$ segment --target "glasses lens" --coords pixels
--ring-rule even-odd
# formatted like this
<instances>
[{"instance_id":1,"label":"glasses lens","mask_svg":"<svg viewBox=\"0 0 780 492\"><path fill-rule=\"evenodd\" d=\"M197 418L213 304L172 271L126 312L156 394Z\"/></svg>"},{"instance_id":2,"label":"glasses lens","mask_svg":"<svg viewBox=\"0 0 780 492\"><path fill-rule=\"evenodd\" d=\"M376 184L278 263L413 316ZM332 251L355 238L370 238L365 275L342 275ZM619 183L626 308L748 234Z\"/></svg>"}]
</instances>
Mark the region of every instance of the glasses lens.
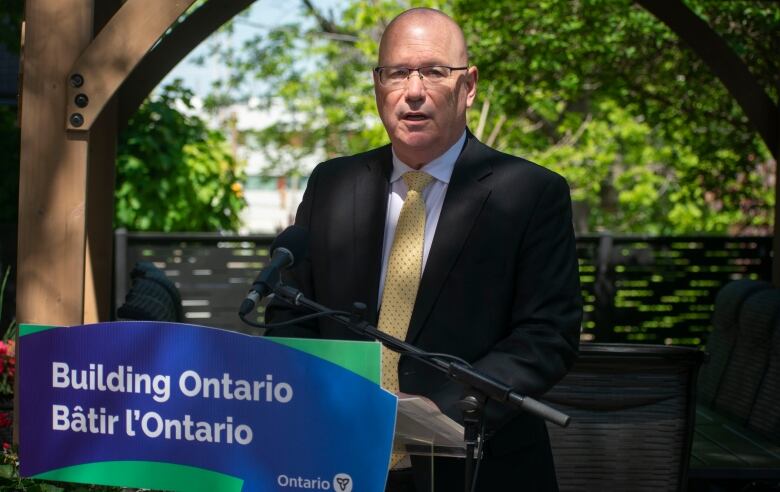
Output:
<instances>
[{"instance_id":1,"label":"glasses lens","mask_svg":"<svg viewBox=\"0 0 780 492\"><path fill-rule=\"evenodd\" d=\"M443 66L432 66L428 67L421 67L419 71L425 80L432 83L437 83L441 82L445 80L449 77L450 73L450 68Z\"/></svg>"},{"instance_id":2,"label":"glasses lens","mask_svg":"<svg viewBox=\"0 0 780 492\"><path fill-rule=\"evenodd\" d=\"M388 67L380 69L380 80L383 84L387 84L394 85L402 83L409 77L410 71L409 69L401 67Z\"/></svg>"}]
</instances>

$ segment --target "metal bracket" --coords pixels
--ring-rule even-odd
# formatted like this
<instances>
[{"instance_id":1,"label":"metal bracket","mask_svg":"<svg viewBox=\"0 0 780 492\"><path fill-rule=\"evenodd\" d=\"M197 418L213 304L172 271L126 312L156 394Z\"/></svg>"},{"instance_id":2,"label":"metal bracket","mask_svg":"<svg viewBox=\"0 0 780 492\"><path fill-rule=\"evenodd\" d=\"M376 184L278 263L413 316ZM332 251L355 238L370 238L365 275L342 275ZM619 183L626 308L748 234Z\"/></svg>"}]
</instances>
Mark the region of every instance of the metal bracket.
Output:
<instances>
[{"instance_id":1,"label":"metal bracket","mask_svg":"<svg viewBox=\"0 0 780 492\"><path fill-rule=\"evenodd\" d=\"M115 94L134 68L185 10L196 0L127 0L80 55L67 75L66 129L79 132L87 132L108 102Z\"/></svg>"}]
</instances>

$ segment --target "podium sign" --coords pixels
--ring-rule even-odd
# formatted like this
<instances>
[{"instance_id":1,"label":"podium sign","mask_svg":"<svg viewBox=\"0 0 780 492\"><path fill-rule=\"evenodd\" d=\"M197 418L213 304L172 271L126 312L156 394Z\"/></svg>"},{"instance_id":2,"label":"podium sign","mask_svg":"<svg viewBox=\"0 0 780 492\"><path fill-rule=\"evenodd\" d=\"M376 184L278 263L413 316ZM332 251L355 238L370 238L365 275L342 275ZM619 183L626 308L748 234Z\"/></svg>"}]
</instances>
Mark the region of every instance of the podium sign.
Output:
<instances>
[{"instance_id":1,"label":"podium sign","mask_svg":"<svg viewBox=\"0 0 780 492\"><path fill-rule=\"evenodd\" d=\"M396 397L379 387L379 344L359 342L259 338L211 328L183 324L152 322L117 322L62 328L22 325L19 340L19 391L20 473L26 477L153 489L221 491L326 490L339 492L384 490L396 416Z\"/></svg>"}]
</instances>

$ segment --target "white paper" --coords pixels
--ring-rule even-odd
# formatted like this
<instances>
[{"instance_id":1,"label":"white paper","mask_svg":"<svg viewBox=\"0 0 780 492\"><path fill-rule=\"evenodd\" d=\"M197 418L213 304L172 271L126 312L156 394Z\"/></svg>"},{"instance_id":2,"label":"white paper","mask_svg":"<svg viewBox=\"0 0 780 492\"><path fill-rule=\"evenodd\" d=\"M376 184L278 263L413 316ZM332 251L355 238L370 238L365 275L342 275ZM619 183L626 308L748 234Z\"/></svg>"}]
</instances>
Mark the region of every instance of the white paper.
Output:
<instances>
[{"instance_id":1,"label":"white paper","mask_svg":"<svg viewBox=\"0 0 780 492\"><path fill-rule=\"evenodd\" d=\"M461 457L465 456L465 445L463 439L464 430L462 426L445 415L430 400L412 395L402 395L398 401L398 406L394 450L411 454Z\"/></svg>"}]
</instances>

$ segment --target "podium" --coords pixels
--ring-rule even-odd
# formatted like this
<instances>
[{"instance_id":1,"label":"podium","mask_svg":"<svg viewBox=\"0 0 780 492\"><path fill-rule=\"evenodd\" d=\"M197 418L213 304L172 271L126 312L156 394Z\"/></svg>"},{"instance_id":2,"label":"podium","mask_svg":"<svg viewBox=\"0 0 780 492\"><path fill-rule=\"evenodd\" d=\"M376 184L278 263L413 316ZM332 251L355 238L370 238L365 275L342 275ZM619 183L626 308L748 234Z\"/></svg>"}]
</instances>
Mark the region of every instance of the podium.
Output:
<instances>
[{"instance_id":1,"label":"podium","mask_svg":"<svg viewBox=\"0 0 780 492\"><path fill-rule=\"evenodd\" d=\"M18 374L20 475L32 478L153 489L197 491L255 491L298 489L373 492L383 492L393 447L405 453L432 456L465 457L464 429L424 398L405 395L400 399L380 387L380 345L376 342L265 338L194 325L163 322L134 321L63 327L24 325L20 326Z\"/></svg>"}]
</instances>

